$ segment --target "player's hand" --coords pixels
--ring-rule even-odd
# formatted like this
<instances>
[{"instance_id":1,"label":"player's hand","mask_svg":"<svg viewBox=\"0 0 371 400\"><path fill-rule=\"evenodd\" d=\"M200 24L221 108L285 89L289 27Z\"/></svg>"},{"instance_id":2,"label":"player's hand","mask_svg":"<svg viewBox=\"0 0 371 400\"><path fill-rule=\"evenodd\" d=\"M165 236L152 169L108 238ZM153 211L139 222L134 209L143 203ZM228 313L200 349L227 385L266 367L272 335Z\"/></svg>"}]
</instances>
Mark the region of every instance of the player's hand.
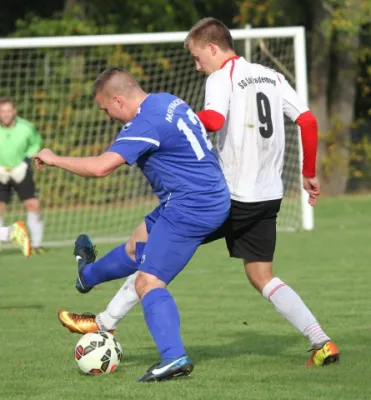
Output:
<instances>
[{"instance_id":1,"label":"player's hand","mask_svg":"<svg viewBox=\"0 0 371 400\"><path fill-rule=\"evenodd\" d=\"M25 178L28 169L28 165L25 161L23 162L17 166L11 169L10 174L11 178L15 183L20 184Z\"/></svg>"},{"instance_id":2,"label":"player's hand","mask_svg":"<svg viewBox=\"0 0 371 400\"><path fill-rule=\"evenodd\" d=\"M36 154L29 157L35 159L36 169L40 170L44 164L51 166L54 166L56 160L58 156L49 149L42 149L41 151Z\"/></svg>"},{"instance_id":3,"label":"player's hand","mask_svg":"<svg viewBox=\"0 0 371 400\"><path fill-rule=\"evenodd\" d=\"M10 178L10 172L8 168L1 166L0 167L0 183L5 185L9 182Z\"/></svg>"},{"instance_id":4,"label":"player's hand","mask_svg":"<svg viewBox=\"0 0 371 400\"><path fill-rule=\"evenodd\" d=\"M315 206L317 201L320 194L320 183L318 179L319 178L313 177L315 178L309 178L303 177L303 186L306 191L309 195L309 199L308 202L311 206Z\"/></svg>"}]
</instances>

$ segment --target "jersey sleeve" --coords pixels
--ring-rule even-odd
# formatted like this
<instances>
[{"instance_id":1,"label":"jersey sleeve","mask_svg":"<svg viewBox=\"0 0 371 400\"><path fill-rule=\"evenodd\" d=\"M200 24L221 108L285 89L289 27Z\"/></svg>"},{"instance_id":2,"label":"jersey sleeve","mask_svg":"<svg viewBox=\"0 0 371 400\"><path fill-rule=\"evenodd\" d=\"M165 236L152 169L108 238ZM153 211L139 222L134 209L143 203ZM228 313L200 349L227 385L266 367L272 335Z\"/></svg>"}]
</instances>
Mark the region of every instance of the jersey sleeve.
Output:
<instances>
[{"instance_id":1,"label":"jersey sleeve","mask_svg":"<svg viewBox=\"0 0 371 400\"><path fill-rule=\"evenodd\" d=\"M221 114L225 119L227 115L229 108L230 98L232 91L232 84L231 79L229 75L224 68L215 72L209 76L206 82L205 95L205 110L211 110Z\"/></svg>"},{"instance_id":2,"label":"jersey sleeve","mask_svg":"<svg viewBox=\"0 0 371 400\"><path fill-rule=\"evenodd\" d=\"M307 112L302 113L295 122L299 125L301 134L301 138L303 151L303 167L302 172L303 176L308 178L312 178L316 176L316 160L318 141L318 130L317 121L313 114L309 111L305 111Z\"/></svg>"},{"instance_id":3,"label":"jersey sleeve","mask_svg":"<svg viewBox=\"0 0 371 400\"><path fill-rule=\"evenodd\" d=\"M211 132L215 132L219 130L223 127L225 121L225 117L219 113L213 110L205 110L205 109L196 114L200 117L199 118L205 127L207 131Z\"/></svg>"},{"instance_id":4,"label":"jersey sleeve","mask_svg":"<svg viewBox=\"0 0 371 400\"><path fill-rule=\"evenodd\" d=\"M284 96L283 107L284 114L288 117L294 122L296 121L299 115L309 110L308 106L307 106L297 93L282 75L280 73L280 79L283 83Z\"/></svg>"},{"instance_id":5,"label":"jersey sleeve","mask_svg":"<svg viewBox=\"0 0 371 400\"><path fill-rule=\"evenodd\" d=\"M41 143L41 136L33 125L30 125L30 128L31 132L29 137L28 144L26 152L26 157L29 157L35 154L40 151Z\"/></svg>"},{"instance_id":6,"label":"jersey sleeve","mask_svg":"<svg viewBox=\"0 0 371 400\"><path fill-rule=\"evenodd\" d=\"M127 164L132 165L137 161L139 157L146 153L156 151L160 145L160 141L156 130L148 121L143 121L139 122L127 123L121 130L118 135L115 142L109 147L108 152L114 152L123 157Z\"/></svg>"}]
</instances>

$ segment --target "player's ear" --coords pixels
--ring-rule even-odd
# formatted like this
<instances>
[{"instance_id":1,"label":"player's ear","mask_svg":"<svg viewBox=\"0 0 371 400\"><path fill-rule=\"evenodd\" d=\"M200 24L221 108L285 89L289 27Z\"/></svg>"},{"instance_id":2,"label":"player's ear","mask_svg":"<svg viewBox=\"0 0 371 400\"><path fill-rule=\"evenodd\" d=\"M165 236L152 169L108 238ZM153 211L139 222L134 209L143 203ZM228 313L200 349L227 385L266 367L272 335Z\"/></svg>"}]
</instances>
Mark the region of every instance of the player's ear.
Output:
<instances>
[{"instance_id":1,"label":"player's ear","mask_svg":"<svg viewBox=\"0 0 371 400\"><path fill-rule=\"evenodd\" d=\"M114 96L113 99L117 106L119 106L120 109L123 108L123 101L121 96Z\"/></svg>"},{"instance_id":2,"label":"player's ear","mask_svg":"<svg viewBox=\"0 0 371 400\"><path fill-rule=\"evenodd\" d=\"M215 56L217 52L217 46L215 44L211 43L209 43L208 46L210 51L213 57L214 56Z\"/></svg>"}]
</instances>

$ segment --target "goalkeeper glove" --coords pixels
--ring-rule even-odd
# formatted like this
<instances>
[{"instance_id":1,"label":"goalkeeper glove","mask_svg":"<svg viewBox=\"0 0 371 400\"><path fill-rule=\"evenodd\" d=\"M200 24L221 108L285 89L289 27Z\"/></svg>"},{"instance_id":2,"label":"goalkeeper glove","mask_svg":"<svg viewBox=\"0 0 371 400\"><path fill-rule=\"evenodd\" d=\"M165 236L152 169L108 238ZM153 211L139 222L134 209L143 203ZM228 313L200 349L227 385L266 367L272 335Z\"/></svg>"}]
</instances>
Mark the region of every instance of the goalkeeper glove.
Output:
<instances>
[{"instance_id":1,"label":"goalkeeper glove","mask_svg":"<svg viewBox=\"0 0 371 400\"><path fill-rule=\"evenodd\" d=\"M11 177L10 176L10 172L6 167L0 166L0 183L5 185L6 184L8 183Z\"/></svg>"},{"instance_id":2,"label":"goalkeeper glove","mask_svg":"<svg viewBox=\"0 0 371 400\"><path fill-rule=\"evenodd\" d=\"M13 168L10 173L11 178L14 182L18 184L22 182L24 179L26 175L28 167L28 164L24 161L16 167Z\"/></svg>"}]
</instances>

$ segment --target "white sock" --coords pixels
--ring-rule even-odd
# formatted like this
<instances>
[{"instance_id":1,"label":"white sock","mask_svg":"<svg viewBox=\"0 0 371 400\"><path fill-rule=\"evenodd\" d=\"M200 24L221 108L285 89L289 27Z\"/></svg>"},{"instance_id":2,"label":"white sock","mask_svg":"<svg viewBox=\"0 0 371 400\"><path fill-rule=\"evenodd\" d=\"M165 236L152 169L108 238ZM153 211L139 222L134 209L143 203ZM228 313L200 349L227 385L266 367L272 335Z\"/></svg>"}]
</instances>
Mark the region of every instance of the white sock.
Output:
<instances>
[{"instance_id":1,"label":"white sock","mask_svg":"<svg viewBox=\"0 0 371 400\"><path fill-rule=\"evenodd\" d=\"M115 329L118 323L134 306L140 302L140 301L135 289L135 282L138 272L128 277L124 284L119 290L111 301L108 305L105 311L101 313L96 316L96 321L100 329L105 330L111 330Z\"/></svg>"},{"instance_id":2,"label":"white sock","mask_svg":"<svg viewBox=\"0 0 371 400\"><path fill-rule=\"evenodd\" d=\"M10 232L11 234L11 227L0 227L0 242L3 241L5 241L4 242L9 240Z\"/></svg>"},{"instance_id":3,"label":"white sock","mask_svg":"<svg viewBox=\"0 0 371 400\"><path fill-rule=\"evenodd\" d=\"M44 227L44 223L39 212L31 212L31 211L27 213L27 222L28 228L31 234L31 246L34 248L40 247L42 242L43 233Z\"/></svg>"},{"instance_id":4,"label":"white sock","mask_svg":"<svg viewBox=\"0 0 371 400\"><path fill-rule=\"evenodd\" d=\"M330 340L330 339L324 332L313 315L296 292L278 278L274 278L263 288L262 295L275 306L277 312L287 320L299 331L310 340L312 346L317 345Z\"/></svg>"}]
</instances>

